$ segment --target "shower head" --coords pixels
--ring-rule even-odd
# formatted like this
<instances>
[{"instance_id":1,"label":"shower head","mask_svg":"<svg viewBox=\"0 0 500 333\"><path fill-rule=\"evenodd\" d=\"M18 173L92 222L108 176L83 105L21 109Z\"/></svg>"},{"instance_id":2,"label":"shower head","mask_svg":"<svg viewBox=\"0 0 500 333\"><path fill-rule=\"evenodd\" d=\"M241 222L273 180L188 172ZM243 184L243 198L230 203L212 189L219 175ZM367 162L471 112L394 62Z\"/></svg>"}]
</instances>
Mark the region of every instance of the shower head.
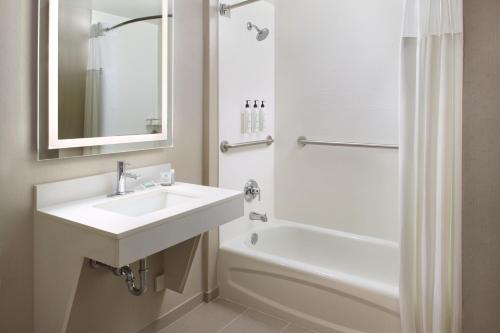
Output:
<instances>
[{"instance_id":1,"label":"shower head","mask_svg":"<svg viewBox=\"0 0 500 333\"><path fill-rule=\"evenodd\" d=\"M264 29L260 29L255 25L250 22L248 22L247 25L247 29L250 31L255 28L257 32L257 34L256 38L258 41L262 41L266 39L268 36L270 32L269 29L265 28Z\"/></svg>"}]
</instances>

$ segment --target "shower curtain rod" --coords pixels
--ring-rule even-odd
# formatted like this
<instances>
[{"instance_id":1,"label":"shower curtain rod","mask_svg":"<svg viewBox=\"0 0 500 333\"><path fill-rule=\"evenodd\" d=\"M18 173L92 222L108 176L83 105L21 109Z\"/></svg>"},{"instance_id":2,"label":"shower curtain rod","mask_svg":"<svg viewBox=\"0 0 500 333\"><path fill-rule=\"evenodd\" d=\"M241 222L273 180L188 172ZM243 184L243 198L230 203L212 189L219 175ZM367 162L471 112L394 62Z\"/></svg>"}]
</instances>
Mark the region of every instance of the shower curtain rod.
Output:
<instances>
[{"instance_id":1,"label":"shower curtain rod","mask_svg":"<svg viewBox=\"0 0 500 333\"><path fill-rule=\"evenodd\" d=\"M220 15L228 17L232 16L231 15L231 10L234 9L251 4L252 3L259 1L262 1L260 0L247 0L235 4L233 5L221 4L220 7Z\"/></svg>"},{"instance_id":2,"label":"shower curtain rod","mask_svg":"<svg viewBox=\"0 0 500 333\"><path fill-rule=\"evenodd\" d=\"M153 16L149 16L132 19L121 23L106 29L104 30L106 31L110 31L123 26L133 23L143 21L163 18L163 15L155 15ZM170 18L174 17L173 16L171 13L167 16Z\"/></svg>"}]
</instances>

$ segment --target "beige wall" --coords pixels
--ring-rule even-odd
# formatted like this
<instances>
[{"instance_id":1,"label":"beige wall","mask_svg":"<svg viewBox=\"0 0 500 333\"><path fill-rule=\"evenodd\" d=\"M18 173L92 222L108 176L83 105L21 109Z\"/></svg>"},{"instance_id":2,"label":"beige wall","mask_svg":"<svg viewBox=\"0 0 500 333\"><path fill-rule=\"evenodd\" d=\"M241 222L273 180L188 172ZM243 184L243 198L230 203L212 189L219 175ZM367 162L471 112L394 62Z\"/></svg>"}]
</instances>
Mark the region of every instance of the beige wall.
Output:
<instances>
[{"instance_id":1,"label":"beige wall","mask_svg":"<svg viewBox=\"0 0 500 333\"><path fill-rule=\"evenodd\" d=\"M61 111L59 114L59 126L60 130L59 137L67 139L72 138L80 138L84 136L84 116L86 79L88 56L88 43L90 28L92 21L92 14L90 0L64 0L60 2L59 39L59 108Z\"/></svg>"},{"instance_id":2,"label":"beige wall","mask_svg":"<svg viewBox=\"0 0 500 333\"><path fill-rule=\"evenodd\" d=\"M176 17L178 24L176 28L176 80L174 137L175 149L75 159L62 161L35 162L36 130L36 1L2 0L0 4L0 222L0 333L28 333L32 331L33 235L33 184L97 174L114 170L116 160L124 159L136 166L142 166L170 162L174 163L180 180L202 183L202 73L203 69L202 0L183 0L177 2ZM188 284L186 297L173 294L149 292L146 297L136 298L128 295L123 282L103 272L83 270L70 325L71 332L134 332L163 314L189 296L201 291L201 256L199 250ZM156 273L160 268L160 258L153 257L151 271Z\"/></svg>"},{"instance_id":3,"label":"beige wall","mask_svg":"<svg viewBox=\"0 0 500 333\"><path fill-rule=\"evenodd\" d=\"M204 0L204 118L203 123L204 129L203 146L204 144L203 171L203 178L204 184L212 186L218 186L219 182L218 176L219 154L218 111L218 16L218 0ZM204 290L211 291L217 288L217 280L216 263L219 247L219 230L217 229L205 234L202 241L203 249L203 257L205 280Z\"/></svg>"},{"instance_id":4,"label":"beige wall","mask_svg":"<svg viewBox=\"0 0 500 333\"><path fill-rule=\"evenodd\" d=\"M465 18L465 49L463 155L463 269L464 333L493 333L500 332L500 146L500 0L464 0Z\"/></svg>"}]
</instances>

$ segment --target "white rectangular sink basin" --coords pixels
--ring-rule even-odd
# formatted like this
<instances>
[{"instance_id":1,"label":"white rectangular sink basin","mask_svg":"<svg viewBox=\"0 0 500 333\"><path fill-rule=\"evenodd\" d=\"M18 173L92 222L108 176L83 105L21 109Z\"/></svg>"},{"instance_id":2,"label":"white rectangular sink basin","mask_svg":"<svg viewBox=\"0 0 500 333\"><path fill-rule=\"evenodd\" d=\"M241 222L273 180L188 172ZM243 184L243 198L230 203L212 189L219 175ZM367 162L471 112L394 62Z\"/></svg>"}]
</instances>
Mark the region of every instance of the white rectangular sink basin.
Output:
<instances>
[{"instance_id":1,"label":"white rectangular sink basin","mask_svg":"<svg viewBox=\"0 0 500 333\"><path fill-rule=\"evenodd\" d=\"M184 183L178 183L173 186L165 187L158 186L117 197L107 197L113 189L113 182L116 178L115 172L89 177L36 186L36 232L46 230L50 235L45 236L43 242L50 241L52 245L56 240L60 241L61 251L75 250L85 257L102 262L114 267L121 267L170 247L243 216L244 210L244 200L242 191L230 190ZM147 180L160 173L166 166L162 165L133 170Z\"/></svg>"},{"instance_id":2,"label":"white rectangular sink basin","mask_svg":"<svg viewBox=\"0 0 500 333\"><path fill-rule=\"evenodd\" d=\"M97 205L94 207L107 211L131 217L138 217L162 210L171 208L179 205L188 203L193 200L198 199L198 196L170 192L167 190L163 190L155 192L147 193L130 194L126 196L113 198L112 201Z\"/></svg>"}]
</instances>

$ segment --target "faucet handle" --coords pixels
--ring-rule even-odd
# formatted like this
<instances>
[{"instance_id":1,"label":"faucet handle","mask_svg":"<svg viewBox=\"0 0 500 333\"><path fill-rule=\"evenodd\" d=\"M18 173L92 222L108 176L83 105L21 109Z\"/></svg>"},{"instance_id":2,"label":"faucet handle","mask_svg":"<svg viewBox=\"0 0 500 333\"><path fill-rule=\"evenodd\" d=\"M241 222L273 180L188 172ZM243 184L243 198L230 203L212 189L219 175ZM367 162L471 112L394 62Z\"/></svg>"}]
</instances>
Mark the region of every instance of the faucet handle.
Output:
<instances>
[{"instance_id":1,"label":"faucet handle","mask_svg":"<svg viewBox=\"0 0 500 333\"><path fill-rule=\"evenodd\" d=\"M261 201L261 193L260 188L256 187L257 188L253 188L252 187L251 192L254 198L258 196L258 200Z\"/></svg>"},{"instance_id":2,"label":"faucet handle","mask_svg":"<svg viewBox=\"0 0 500 333\"><path fill-rule=\"evenodd\" d=\"M123 173L123 176L127 178L131 178L135 180L139 179L140 177L140 175L133 173L132 173L127 172Z\"/></svg>"},{"instance_id":3,"label":"faucet handle","mask_svg":"<svg viewBox=\"0 0 500 333\"><path fill-rule=\"evenodd\" d=\"M255 180L249 180L246 184L244 190L245 198L247 202L250 202L258 196L259 202L261 199L261 192L260 188L258 184Z\"/></svg>"}]
</instances>

